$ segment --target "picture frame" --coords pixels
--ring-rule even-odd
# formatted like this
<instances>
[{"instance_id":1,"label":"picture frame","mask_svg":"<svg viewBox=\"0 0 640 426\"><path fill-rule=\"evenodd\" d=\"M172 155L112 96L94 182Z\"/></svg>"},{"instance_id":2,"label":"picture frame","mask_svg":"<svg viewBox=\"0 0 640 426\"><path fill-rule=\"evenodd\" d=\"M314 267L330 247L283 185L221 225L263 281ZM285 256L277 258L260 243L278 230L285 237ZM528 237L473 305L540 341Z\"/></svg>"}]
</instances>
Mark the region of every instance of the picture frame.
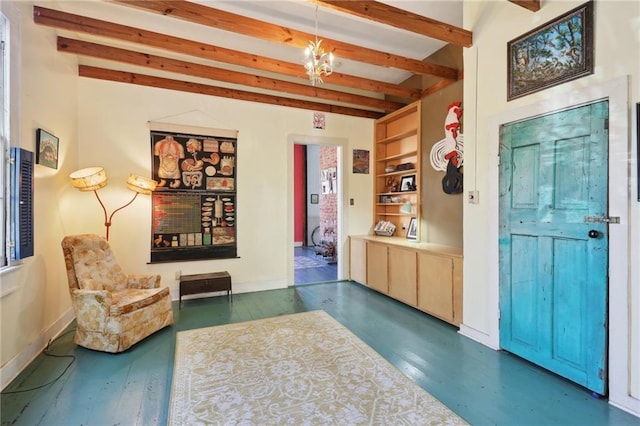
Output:
<instances>
[{"instance_id":1,"label":"picture frame","mask_svg":"<svg viewBox=\"0 0 640 426\"><path fill-rule=\"evenodd\" d=\"M413 216L410 220L409 226L407 228L406 238L410 240L417 240L417 218Z\"/></svg>"},{"instance_id":2,"label":"picture frame","mask_svg":"<svg viewBox=\"0 0 640 426\"><path fill-rule=\"evenodd\" d=\"M507 97L508 101L572 80L594 73L593 24L593 1L590 1L542 25L523 35L508 42L508 84Z\"/></svg>"},{"instance_id":3,"label":"picture frame","mask_svg":"<svg viewBox=\"0 0 640 426\"><path fill-rule=\"evenodd\" d=\"M414 174L415 175L410 175L402 176L401 178L400 185L400 189L399 187L400 192L406 192L415 191L416 189L415 178L416 180L416 175Z\"/></svg>"},{"instance_id":4,"label":"picture frame","mask_svg":"<svg viewBox=\"0 0 640 426\"><path fill-rule=\"evenodd\" d=\"M310 203L313 204L318 204L319 202L319 194L310 194Z\"/></svg>"},{"instance_id":5,"label":"picture frame","mask_svg":"<svg viewBox=\"0 0 640 426\"><path fill-rule=\"evenodd\" d=\"M50 168L57 169L58 165L59 138L43 129L38 128L36 132L36 163Z\"/></svg>"}]
</instances>

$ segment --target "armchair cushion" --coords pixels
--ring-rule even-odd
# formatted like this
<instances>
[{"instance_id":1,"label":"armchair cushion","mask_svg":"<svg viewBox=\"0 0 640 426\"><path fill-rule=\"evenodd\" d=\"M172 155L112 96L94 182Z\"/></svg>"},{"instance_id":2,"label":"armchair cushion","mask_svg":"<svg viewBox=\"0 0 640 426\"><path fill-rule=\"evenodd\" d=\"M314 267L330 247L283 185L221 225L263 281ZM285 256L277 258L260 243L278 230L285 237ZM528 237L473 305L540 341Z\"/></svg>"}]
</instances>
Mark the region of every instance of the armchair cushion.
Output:
<instances>
[{"instance_id":1,"label":"armchair cushion","mask_svg":"<svg viewBox=\"0 0 640 426\"><path fill-rule=\"evenodd\" d=\"M112 316L125 314L145 307L158 302L163 298L169 296L169 290L167 286L163 288L151 289L128 289L116 292L112 292L112 304L109 311Z\"/></svg>"}]
</instances>

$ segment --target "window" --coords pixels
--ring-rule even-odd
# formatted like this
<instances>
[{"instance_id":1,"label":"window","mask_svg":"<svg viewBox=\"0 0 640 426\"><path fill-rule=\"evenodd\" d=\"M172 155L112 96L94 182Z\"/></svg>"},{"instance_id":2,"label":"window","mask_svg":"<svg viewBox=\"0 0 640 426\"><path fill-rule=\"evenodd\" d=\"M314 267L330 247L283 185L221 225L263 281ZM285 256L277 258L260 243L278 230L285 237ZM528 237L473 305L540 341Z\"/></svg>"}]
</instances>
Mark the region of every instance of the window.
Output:
<instances>
[{"instance_id":1,"label":"window","mask_svg":"<svg viewBox=\"0 0 640 426\"><path fill-rule=\"evenodd\" d=\"M0 97L1 104L0 111L0 146L1 150L0 167L0 185L3 189L0 195L0 234L2 241L0 248L0 271L7 266L12 266L20 263L20 259L33 255L33 186L34 182L33 167L33 153L18 147L11 147L12 124L17 124L16 116L12 117L12 110L17 112L17 105L11 104L10 87L11 62L10 49L10 32L9 21L6 16L0 13Z\"/></svg>"},{"instance_id":2,"label":"window","mask_svg":"<svg viewBox=\"0 0 640 426\"><path fill-rule=\"evenodd\" d=\"M0 146L1 150L0 167L0 187L4 189L0 193L0 235L2 238L2 245L0 248L0 268L7 266L9 262L8 255L9 246L7 237L9 228L8 217L9 205L8 207L9 185L7 184L9 177L9 172L8 168L9 160L9 95L8 91L9 85L9 64L8 22L5 16L0 13L0 99L1 103L0 122Z\"/></svg>"}]
</instances>

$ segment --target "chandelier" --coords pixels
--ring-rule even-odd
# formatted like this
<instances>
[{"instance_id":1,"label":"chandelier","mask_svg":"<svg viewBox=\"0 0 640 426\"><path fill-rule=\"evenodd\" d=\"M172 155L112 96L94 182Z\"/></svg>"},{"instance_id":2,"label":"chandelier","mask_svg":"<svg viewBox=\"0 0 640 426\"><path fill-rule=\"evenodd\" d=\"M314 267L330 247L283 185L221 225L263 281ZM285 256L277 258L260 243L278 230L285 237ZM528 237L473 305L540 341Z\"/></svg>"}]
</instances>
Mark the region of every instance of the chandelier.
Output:
<instances>
[{"instance_id":1,"label":"chandelier","mask_svg":"<svg viewBox=\"0 0 640 426\"><path fill-rule=\"evenodd\" d=\"M334 57L333 53L326 53L321 46L322 40L318 40L318 7L316 4L315 27L315 41L309 41L307 48L305 50L305 70L310 79L312 85L315 86L323 83L322 76L328 76L332 74Z\"/></svg>"}]
</instances>

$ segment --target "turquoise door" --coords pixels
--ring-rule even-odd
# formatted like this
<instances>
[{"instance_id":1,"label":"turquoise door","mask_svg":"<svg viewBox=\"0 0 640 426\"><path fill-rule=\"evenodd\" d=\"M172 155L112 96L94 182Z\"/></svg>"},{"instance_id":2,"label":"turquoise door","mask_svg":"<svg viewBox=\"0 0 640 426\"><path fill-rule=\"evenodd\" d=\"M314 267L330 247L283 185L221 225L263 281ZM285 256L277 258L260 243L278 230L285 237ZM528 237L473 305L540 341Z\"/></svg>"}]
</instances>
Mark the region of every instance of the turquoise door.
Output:
<instances>
[{"instance_id":1,"label":"turquoise door","mask_svg":"<svg viewBox=\"0 0 640 426\"><path fill-rule=\"evenodd\" d=\"M607 295L608 225L603 219L607 214L608 103L606 101L502 126L500 134L499 256L500 268L500 343L502 348L582 385L599 394L605 394L607 387Z\"/></svg>"}]
</instances>

